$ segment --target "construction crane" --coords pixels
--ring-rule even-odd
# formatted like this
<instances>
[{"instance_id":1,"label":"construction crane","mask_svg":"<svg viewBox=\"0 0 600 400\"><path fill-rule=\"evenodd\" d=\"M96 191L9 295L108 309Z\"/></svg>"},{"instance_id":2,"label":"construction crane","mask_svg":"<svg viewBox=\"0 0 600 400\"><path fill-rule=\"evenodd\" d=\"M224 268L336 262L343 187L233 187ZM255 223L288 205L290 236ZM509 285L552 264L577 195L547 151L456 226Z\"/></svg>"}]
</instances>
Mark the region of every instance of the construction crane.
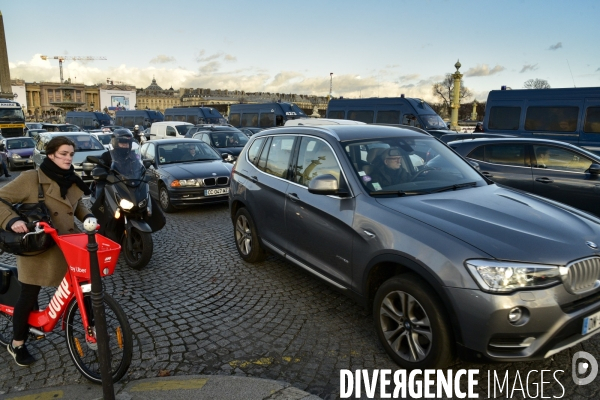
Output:
<instances>
[{"instance_id":1,"label":"construction crane","mask_svg":"<svg viewBox=\"0 0 600 400\"><path fill-rule=\"evenodd\" d=\"M52 59L59 59L60 79L61 85L63 82L63 73L62 62L65 60L82 60L86 61L93 60L106 60L106 57L97 57L87 56L83 57L75 56L51 56L41 55L41 59L45 60Z\"/></svg>"}]
</instances>

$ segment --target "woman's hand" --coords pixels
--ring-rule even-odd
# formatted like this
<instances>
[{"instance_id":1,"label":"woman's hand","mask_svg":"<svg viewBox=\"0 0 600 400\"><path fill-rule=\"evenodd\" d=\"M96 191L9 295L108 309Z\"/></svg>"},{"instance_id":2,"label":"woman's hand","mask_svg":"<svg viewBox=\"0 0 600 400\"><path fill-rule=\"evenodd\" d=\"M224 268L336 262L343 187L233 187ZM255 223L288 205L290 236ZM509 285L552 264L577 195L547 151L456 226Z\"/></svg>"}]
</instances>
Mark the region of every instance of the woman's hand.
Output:
<instances>
[{"instance_id":1,"label":"woman's hand","mask_svg":"<svg viewBox=\"0 0 600 400\"><path fill-rule=\"evenodd\" d=\"M14 223L13 223L11 227L10 227L13 232L18 233L27 233L28 231L25 221L19 220Z\"/></svg>"}]
</instances>

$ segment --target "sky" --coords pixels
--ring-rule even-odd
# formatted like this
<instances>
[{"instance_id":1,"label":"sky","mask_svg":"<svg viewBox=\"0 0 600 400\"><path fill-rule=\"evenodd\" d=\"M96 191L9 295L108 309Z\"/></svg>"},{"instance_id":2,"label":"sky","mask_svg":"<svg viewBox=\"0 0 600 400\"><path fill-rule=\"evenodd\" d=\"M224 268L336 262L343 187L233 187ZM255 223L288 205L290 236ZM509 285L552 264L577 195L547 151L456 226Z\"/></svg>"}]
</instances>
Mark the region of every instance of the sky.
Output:
<instances>
[{"instance_id":1,"label":"sky","mask_svg":"<svg viewBox=\"0 0 600 400\"><path fill-rule=\"evenodd\" d=\"M331 92L334 97L415 97L437 102L432 93L433 84L442 80L446 74L455 72L454 64L460 60L463 83L474 94L469 100L486 101L488 92L504 85L519 90L527 79L545 79L553 88L600 86L599 18L600 0L561 1L557 0L375 0L367 1L345 0L284 2L261 0L193 0L97 2L71 1L23 0L0 3L4 23L11 78L28 82L59 81L58 60L42 60L40 55L105 57L106 60L80 61L64 60L63 78L86 84L106 83L106 78L145 89L154 77L163 89L200 88L326 96Z\"/></svg>"}]
</instances>

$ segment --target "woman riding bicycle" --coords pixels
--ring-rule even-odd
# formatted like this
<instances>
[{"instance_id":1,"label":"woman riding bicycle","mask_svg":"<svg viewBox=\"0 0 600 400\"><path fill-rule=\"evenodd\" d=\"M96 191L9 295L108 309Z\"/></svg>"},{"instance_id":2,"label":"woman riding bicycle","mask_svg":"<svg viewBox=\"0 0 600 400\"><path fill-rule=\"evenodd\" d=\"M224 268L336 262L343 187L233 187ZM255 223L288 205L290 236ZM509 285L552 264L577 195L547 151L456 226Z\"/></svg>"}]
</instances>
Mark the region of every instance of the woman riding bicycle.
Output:
<instances>
[{"instance_id":1,"label":"woman riding bicycle","mask_svg":"<svg viewBox=\"0 0 600 400\"><path fill-rule=\"evenodd\" d=\"M90 194L89 188L75 172L72 163L75 146L71 140L63 136L51 139L46 146L46 156L38 170L23 171L17 178L0 189L0 197L10 203L38 203L38 188L40 183L44 194L44 201L49 211L52 224L59 234L70 234L80 232L75 224L74 218L95 224L95 217L82 203L82 194ZM21 294L14 308L13 323L13 341L6 347L19 366L30 366L36 359L29 353L25 345L28 332L28 316L37 302L38 295L42 286L59 286L67 270L67 264L59 247L53 246L43 253L29 256L17 256L18 278L21 284ZM0 227L19 233L29 232L26 223L7 205L0 201Z\"/></svg>"}]
</instances>

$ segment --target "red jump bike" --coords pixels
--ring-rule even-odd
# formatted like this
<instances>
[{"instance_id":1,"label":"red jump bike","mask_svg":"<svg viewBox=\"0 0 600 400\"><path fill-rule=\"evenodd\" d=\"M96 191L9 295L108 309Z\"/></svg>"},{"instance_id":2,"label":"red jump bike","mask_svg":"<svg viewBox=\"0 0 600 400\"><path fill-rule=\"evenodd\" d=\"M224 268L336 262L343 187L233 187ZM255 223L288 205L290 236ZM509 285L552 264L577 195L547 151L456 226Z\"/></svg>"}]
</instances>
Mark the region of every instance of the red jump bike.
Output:
<instances>
[{"instance_id":1,"label":"red jump bike","mask_svg":"<svg viewBox=\"0 0 600 400\"><path fill-rule=\"evenodd\" d=\"M51 235L63 253L68 265L67 273L45 309L32 311L29 316L29 335L34 339L41 339L54 329L61 319L61 327L65 332L68 351L76 367L85 378L96 383L101 383L100 365L97 352L98 346L96 339L95 323L91 298L90 258L87 248L88 237L86 233L64 235L58 236L57 231L43 221L36 225L35 231L25 235L45 233ZM133 345L132 334L126 315L117 302L108 293L103 294L111 362L111 372L114 383L123 377L130 365ZM12 339L12 318L15 305L20 293L20 284L17 278L17 267L0 264L0 342L5 348ZM98 263L101 277L113 274L120 251L120 245L101 235L96 233Z\"/></svg>"}]
</instances>

